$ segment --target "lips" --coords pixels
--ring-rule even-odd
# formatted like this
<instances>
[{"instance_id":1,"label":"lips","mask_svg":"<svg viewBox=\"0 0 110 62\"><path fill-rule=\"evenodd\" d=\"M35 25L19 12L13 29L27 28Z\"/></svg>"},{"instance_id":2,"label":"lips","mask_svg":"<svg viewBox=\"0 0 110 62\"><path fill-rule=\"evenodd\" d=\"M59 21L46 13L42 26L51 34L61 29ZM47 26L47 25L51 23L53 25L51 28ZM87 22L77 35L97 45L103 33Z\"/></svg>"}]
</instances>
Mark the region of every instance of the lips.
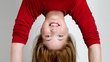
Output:
<instances>
[{"instance_id":1,"label":"lips","mask_svg":"<svg viewBox=\"0 0 110 62\"><path fill-rule=\"evenodd\" d=\"M51 22L49 25L49 26L56 27L61 26L56 22Z\"/></svg>"}]
</instances>

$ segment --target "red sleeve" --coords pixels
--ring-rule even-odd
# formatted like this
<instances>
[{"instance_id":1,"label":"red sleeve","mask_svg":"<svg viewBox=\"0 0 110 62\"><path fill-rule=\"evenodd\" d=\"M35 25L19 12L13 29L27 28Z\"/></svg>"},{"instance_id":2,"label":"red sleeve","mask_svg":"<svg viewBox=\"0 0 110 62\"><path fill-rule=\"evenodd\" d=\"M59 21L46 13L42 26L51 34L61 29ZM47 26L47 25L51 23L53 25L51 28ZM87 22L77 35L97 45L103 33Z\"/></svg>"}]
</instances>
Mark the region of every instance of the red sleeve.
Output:
<instances>
[{"instance_id":1,"label":"red sleeve","mask_svg":"<svg viewBox=\"0 0 110 62\"><path fill-rule=\"evenodd\" d=\"M36 1L34 0L23 0L22 4L21 5L17 16L15 20L15 24L13 29L13 33L12 36L13 34L12 43L21 43L26 44L30 30L33 23L37 17L41 14L42 8L40 4L40 2L39 4L37 0ZM32 2L36 2L36 4L34 3Z\"/></svg>"},{"instance_id":2,"label":"red sleeve","mask_svg":"<svg viewBox=\"0 0 110 62\"><path fill-rule=\"evenodd\" d=\"M100 44L100 40L98 30L97 32L97 28L95 22L95 21L91 12L87 4L86 0L77 0L76 3L76 4L71 11L71 13L70 14L75 21L76 23L79 27L82 33L84 41L85 41L85 43L87 46L88 47L93 44Z\"/></svg>"}]
</instances>

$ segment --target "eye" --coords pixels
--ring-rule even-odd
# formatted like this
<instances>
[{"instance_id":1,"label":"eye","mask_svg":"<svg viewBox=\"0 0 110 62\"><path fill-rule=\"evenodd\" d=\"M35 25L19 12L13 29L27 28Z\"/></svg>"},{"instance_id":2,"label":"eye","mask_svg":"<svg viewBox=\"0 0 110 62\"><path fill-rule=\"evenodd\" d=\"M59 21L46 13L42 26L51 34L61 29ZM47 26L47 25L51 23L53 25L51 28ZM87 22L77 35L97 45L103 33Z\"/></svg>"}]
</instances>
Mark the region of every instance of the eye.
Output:
<instances>
[{"instance_id":1,"label":"eye","mask_svg":"<svg viewBox=\"0 0 110 62\"><path fill-rule=\"evenodd\" d=\"M45 37L50 37L50 35L45 35Z\"/></svg>"},{"instance_id":2,"label":"eye","mask_svg":"<svg viewBox=\"0 0 110 62\"><path fill-rule=\"evenodd\" d=\"M51 35L45 35L45 39L46 41L50 41L51 39Z\"/></svg>"},{"instance_id":3,"label":"eye","mask_svg":"<svg viewBox=\"0 0 110 62\"><path fill-rule=\"evenodd\" d=\"M58 37L63 37L63 35L58 35Z\"/></svg>"}]
</instances>

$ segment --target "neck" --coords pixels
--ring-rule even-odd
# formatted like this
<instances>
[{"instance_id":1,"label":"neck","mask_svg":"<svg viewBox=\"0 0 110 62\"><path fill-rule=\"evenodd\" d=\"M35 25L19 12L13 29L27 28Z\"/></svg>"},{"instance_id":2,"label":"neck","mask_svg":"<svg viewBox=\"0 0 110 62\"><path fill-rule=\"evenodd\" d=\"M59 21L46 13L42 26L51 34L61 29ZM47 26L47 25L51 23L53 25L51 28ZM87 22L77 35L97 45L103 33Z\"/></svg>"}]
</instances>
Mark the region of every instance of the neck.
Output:
<instances>
[{"instance_id":1,"label":"neck","mask_svg":"<svg viewBox=\"0 0 110 62\"><path fill-rule=\"evenodd\" d=\"M46 18L47 19L64 19L64 15L63 12L59 11L51 11L47 13Z\"/></svg>"}]
</instances>

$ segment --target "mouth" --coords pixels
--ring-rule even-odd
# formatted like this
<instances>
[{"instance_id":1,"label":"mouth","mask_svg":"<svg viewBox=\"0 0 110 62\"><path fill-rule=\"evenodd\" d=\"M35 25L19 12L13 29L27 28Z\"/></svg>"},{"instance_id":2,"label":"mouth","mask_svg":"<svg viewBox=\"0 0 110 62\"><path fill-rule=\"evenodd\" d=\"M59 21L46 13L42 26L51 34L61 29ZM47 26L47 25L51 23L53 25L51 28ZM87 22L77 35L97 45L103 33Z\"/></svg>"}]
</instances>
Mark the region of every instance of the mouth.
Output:
<instances>
[{"instance_id":1,"label":"mouth","mask_svg":"<svg viewBox=\"0 0 110 62\"><path fill-rule=\"evenodd\" d=\"M56 22L51 22L49 25L49 26L56 27L60 26L60 24Z\"/></svg>"}]
</instances>

